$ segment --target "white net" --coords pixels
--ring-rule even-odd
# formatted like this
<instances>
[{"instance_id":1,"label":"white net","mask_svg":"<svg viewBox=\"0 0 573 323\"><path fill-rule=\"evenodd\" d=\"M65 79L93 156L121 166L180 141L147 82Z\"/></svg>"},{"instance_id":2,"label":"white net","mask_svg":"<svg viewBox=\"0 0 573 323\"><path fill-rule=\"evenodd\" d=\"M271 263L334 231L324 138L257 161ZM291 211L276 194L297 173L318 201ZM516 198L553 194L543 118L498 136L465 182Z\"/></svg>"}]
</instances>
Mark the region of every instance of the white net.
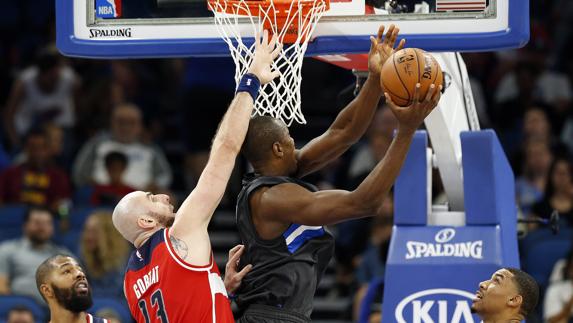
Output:
<instances>
[{"instance_id":1,"label":"white net","mask_svg":"<svg viewBox=\"0 0 573 323\"><path fill-rule=\"evenodd\" d=\"M307 123L301 110L301 95L300 91L302 78L301 73L304 55L309 39L322 15L328 8L328 0L294 0L286 2L278 2L281 0L254 1L236 0L232 1L222 0L213 0L208 2L215 17L215 23L222 38L228 45L232 56L235 62L235 80L237 85L242 76L246 73L254 54L254 45L251 39L244 36L249 28L253 28L249 36L267 28L270 34L276 34L283 45L283 49L274 63L274 67L281 71L281 76L273 81L263 86L256 102L254 114L269 115L281 119L289 126L295 121L302 124ZM249 24L244 24L245 20L249 21L251 26L244 30Z\"/></svg>"}]
</instances>

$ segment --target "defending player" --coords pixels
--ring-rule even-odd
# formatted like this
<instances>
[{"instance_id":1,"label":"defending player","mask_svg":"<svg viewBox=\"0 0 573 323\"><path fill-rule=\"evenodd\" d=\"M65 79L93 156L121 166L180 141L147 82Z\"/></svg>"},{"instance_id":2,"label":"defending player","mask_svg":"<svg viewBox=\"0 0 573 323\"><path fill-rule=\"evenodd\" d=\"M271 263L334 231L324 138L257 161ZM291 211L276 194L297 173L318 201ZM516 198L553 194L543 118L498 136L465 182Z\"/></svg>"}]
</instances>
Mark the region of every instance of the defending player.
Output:
<instances>
[{"instance_id":1,"label":"defending player","mask_svg":"<svg viewBox=\"0 0 573 323\"><path fill-rule=\"evenodd\" d=\"M246 249L241 264L253 264L252 272L244 278L237 295L237 303L244 313L238 322L309 322L315 291L333 252L333 239L330 233L321 226L361 217L374 215L398 174L415 131L440 100L440 90L432 86L424 99L420 98L417 87L414 102L410 107L397 107L386 94L386 99L399 122L398 131L386 155L357 189L351 192L339 190L317 191L315 187L298 178L318 170L339 156L361 137L369 125L382 93L379 80L381 67L389 56L404 45L403 41L393 49L399 31L391 25L383 41L384 26L379 29L377 38L372 37L369 58L369 76L358 96L339 114L334 122L324 134L313 140L300 150L296 150L288 129L282 121L267 117L256 117L251 120L243 151L256 172L246 178L237 204L237 223L240 235Z\"/></svg>"},{"instance_id":2,"label":"defending player","mask_svg":"<svg viewBox=\"0 0 573 323\"><path fill-rule=\"evenodd\" d=\"M494 273L490 280L479 283L479 289L476 293L476 297L473 301L471 309L473 313L477 313L483 321L483 323L497 323L522 322L532 313L537 304L539 296L539 287L533 278L528 274L518 269L512 268L502 268Z\"/></svg>"},{"instance_id":3,"label":"defending player","mask_svg":"<svg viewBox=\"0 0 573 323\"><path fill-rule=\"evenodd\" d=\"M113 223L120 233L137 248L131 255L124 281L124 291L133 317L139 322L234 322L225 287L213 258L207 227L214 211L222 197L239 151L244 140L260 83L264 84L278 76L278 71L271 71L271 63L277 56L281 48L274 36L269 43L266 30L261 40L257 37L255 54L248 73L242 79L235 97L221 123L213 142L209 160L196 186L175 215L168 196L148 193L139 191L128 194L117 205L113 213Z\"/></svg>"},{"instance_id":4,"label":"defending player","mask_svg":"<svg viewBox=\"0 0 573 323\"><path fill-rule=\"evenodd\" d=\"M42 263L36 270L36 284L40 293L48 305L50 312L50 322L69 323L108 323L108 320L96 317L86 312L93 304L91 292L91 288L81 267L75 259L66 255L57 255L49 258Z\"/></svg>"}]
</instances>

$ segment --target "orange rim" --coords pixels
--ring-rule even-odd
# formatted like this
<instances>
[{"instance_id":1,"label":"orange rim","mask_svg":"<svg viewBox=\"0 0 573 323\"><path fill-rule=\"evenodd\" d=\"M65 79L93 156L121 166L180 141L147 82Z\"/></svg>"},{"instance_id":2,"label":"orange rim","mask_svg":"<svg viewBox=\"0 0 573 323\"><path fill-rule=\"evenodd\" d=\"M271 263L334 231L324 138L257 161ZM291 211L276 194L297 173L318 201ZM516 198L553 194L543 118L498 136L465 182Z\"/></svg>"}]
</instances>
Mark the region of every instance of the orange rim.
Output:
<instances>
[{"instance_id":1,"label":"orange rim","mask_svg":"<svg viewBox=\"0 0 573 323\"><path fill-rule=\"evenodd\" d=\"M259 17L262 11L274 19L264 19L264 29L271 31L275 28L280 33L286 28L284 35L280 41L284 43L295 43L298 39L301 43L307 40L308 35L301 35L300 40L298 35L299 25L299 19L292 19L290 12L292 10L301 12L296 14L303 15L301 20L304 31L306 26L313 21L309 15L313 8L324 2L325 7L324 11L329 10L329 0L233 0L208 0L209 5L209 9L215 13L223 13L249 17ZM288 20L289 26L286 26Z\"/></svg>"}]
</instances>

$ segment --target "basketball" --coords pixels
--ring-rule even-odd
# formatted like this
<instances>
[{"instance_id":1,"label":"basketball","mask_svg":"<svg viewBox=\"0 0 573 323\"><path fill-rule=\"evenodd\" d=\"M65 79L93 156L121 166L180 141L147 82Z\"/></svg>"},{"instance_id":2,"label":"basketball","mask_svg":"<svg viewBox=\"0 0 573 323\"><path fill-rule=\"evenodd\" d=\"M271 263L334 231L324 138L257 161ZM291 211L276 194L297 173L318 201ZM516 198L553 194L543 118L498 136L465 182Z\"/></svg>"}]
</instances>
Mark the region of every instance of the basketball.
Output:
<instances>
[{"instance_id":1,"label":"basketball","mask_svg":"<svg viewBox=\"0 0 573 323\"><path fill-rule=\"evenodd\" d=\"M433 83L438 88L443 82L443 76L441 68L439 64L431 54L420 49L414 48L407 48L398 51L388 58L382 67L381 76L381 84L383 88L390 96L393 102L399 106L410 106L413 100L416 84L420 82L421 86L420 90L421 99L425 98L427 92Z\"/></svg>"}]
</instances>

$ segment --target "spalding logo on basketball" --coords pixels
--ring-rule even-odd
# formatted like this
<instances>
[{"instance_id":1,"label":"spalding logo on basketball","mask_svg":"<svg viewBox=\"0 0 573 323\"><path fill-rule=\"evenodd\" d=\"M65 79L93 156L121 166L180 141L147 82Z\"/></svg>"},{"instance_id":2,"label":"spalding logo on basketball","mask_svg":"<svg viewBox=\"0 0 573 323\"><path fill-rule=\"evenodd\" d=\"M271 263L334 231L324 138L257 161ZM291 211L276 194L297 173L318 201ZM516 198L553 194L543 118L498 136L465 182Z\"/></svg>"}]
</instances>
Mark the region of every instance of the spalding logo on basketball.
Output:
<instances>
[{"instance_id":1,"label":"spalding logo on basketball","mask_svg":"<svg viewBox=\"0 0 573 323\"><path fill-rule=\"evenodd\" d=\"M420 92L420 99L424 99L429 88L433 84L438 88L443 82L443 74L440 66L434 57L430 54L420 49L414 48L407 48L396 52L387 60L382 68L381 77L381 84L383 88L390 96L394 103L400 106L407 106L411 105L414 98L415 87L417 83L421 83Z\"/></svg>"}]
</instances>

